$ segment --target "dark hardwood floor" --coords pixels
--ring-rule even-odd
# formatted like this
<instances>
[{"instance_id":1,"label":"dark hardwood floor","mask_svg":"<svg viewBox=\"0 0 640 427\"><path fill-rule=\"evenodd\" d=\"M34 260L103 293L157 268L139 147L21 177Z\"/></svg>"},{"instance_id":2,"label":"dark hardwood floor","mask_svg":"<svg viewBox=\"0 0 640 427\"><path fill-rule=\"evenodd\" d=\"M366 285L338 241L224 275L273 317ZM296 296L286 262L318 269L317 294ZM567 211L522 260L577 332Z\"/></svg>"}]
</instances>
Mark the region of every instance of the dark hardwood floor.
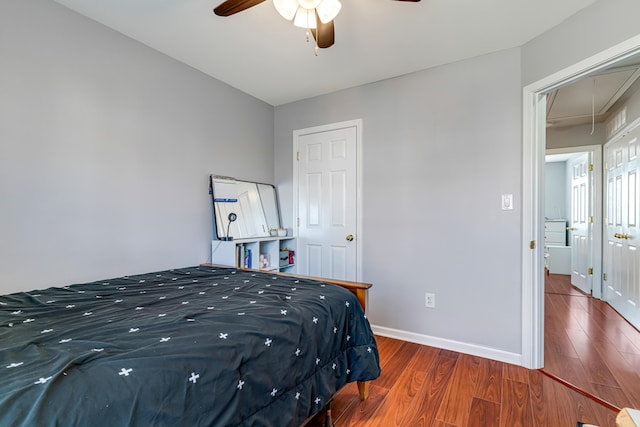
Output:
<instances>
[{"instance_id":1,"label":"dark hardwood floor","mask_svg":"<svg viewBox=\"0 0 640 427\"><path fill-rule=\"evenodd\" d=\"M606 303L586 295L570 284L570 275L547 275L545 285L545 370L618 407L640 407L640 333Z\"/></svg>"},{"instance_id":2,"label":"dark hardwood floor","mask_svg":"<svg viewBox=\"0 0 640 427\"><path fill-rule=\"evenodd\" d=\"M577 420L603 427L615 426L616 411L558 382L541 372L487 359L383 337L377 337L381 359L382 375L370 384L370 397L364 402L359 402L357 386L351 383L336 394L332 406L332 417L336 427L412 426L453 427L512 427L519 426L542 427L575 427ZM588 297L571 287L566 278L550 275L547 280L545 305L545 370L619 407L628 406L640 407L640 334L617 315L608 305ZM308 425L312 427L323 425L321 416Z\"/></svg>"}]
</instances>

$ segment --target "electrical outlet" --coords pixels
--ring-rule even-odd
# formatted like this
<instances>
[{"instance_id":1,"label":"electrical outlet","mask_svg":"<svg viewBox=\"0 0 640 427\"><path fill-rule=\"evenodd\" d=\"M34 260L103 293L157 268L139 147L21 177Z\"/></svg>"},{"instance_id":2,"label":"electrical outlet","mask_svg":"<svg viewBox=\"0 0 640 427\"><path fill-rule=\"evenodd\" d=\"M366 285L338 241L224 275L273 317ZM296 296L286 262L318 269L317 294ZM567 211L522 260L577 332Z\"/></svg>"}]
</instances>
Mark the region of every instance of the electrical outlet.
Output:
<instances>
[{"instance_id":1,"label":"electrical outlet","mask_svg":"<svg viewBox=\"0 0 640 427\"><path fill-rule=\"evenodd\" d=\"M425 293L425 307L430 308L435 308L435 294L431 293Z\"/></svg>"}]
</instances>

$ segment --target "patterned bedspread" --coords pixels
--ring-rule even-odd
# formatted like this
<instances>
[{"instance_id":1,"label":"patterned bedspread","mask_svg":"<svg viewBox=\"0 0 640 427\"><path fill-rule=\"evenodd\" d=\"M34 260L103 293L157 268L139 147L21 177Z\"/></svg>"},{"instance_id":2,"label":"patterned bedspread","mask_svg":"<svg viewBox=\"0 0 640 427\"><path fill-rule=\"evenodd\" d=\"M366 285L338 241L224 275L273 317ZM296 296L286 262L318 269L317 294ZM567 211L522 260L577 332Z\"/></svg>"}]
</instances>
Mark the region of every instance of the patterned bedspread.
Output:
<instances>
[{"instance_id":1,"label":"patterned bedspread","mask_svg":"<svg viewBox=\"0 0 640 427\"><path fill-rule=\"evenodd\" d=\"M43 290L0 296L0 426L296 426L323 407L335 391L350 381L376 379L380 372L376 343L363 310L352 293L338 286L292 277L222 268L192 267Z\"/></svg>"}]
</instances>

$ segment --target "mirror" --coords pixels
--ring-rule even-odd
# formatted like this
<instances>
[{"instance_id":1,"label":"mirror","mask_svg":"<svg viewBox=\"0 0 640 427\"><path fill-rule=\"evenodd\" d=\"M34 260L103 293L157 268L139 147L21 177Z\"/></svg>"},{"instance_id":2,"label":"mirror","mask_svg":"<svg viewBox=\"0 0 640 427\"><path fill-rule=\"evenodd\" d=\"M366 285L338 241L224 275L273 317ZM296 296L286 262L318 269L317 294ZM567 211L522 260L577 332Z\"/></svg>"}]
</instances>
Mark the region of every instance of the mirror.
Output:
<instances>
[{"instance_id":1,"label":"mirror","mask_svg":"<svg viewBox=\"0 0 640 427\"><path fill-rule=\"evenodd\" d=\"M218 240L227 240L230 236L234 239L241 239L265 237L269 237L271 229L281 228L276 189L274 185L238 180L233 178L216 175L210 175L210 191L212 196L214 216L214 238ZM235 221L229 221L229 217L233 212L236 216Z\"/></svg>"}]
</instances>

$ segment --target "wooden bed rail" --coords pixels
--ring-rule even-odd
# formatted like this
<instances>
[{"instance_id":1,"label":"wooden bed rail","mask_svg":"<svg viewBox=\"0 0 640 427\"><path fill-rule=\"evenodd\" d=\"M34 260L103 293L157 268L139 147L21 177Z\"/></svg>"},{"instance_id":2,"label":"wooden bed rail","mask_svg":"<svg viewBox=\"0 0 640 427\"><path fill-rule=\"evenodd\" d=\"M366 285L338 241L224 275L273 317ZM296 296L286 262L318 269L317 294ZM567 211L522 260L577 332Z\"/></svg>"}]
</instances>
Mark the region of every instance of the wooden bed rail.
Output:
<instances>
[{"instance_id":1,"label":"wooden bed rail","mask_svg":"<svg viewBox=\"0 0 640 427\"><path fill-rule=\"evenodd\" d=\"M345 288L355 294L363 309L366 313L366 307L368 300L368 289L372 287L371 283L347 281L343 280L329 279L295 274L280 272L278 274L295 277L308 279L315 280L338 285Z\"/></svg>"},{"instance_id":2,"label":"wooden bed rail","mask_svg":"<svg viewBox=\"0 0 640 427\"><path fill-rule=\"evenodd\" d=\"M234 268L240 270L252 271L259 272L306 279L314 280L338 285L345 288L355 294L363 309L366 313L366 307L368 300L368 289L374 286L370 283L350 281L335 279L322 278L297 274L273 271L269 270L250 269L246 268L207 263L204 263L200 266L227 268Z\"/></svg>"}]
</instances>

